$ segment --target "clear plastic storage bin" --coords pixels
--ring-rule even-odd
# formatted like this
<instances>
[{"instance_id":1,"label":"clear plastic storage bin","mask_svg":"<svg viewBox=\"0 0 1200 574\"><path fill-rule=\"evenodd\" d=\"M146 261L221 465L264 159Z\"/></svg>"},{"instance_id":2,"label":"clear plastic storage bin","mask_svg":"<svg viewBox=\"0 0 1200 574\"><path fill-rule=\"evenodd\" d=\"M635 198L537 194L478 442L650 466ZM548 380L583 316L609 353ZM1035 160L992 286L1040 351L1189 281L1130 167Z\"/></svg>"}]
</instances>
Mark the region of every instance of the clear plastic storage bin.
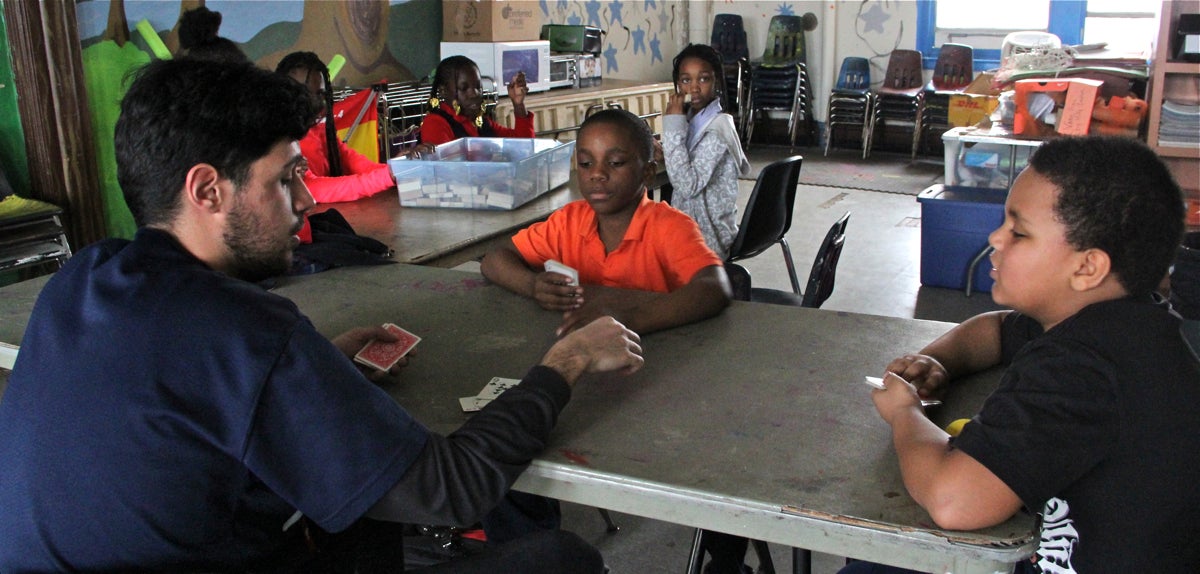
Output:
<instances>
[{"instance_id":1,"label":"clear plastic storage bin","mask_svg":"<svg viewBox=\"0 0 1200 574\"><path fill-rule=\"evenodd\" d=\"M549 139L499 138L467 137L440 145L433 156L420 159L389 159L389 166L396 180L401 205L408 207L430 207L505 210L514 209L544 193L568 182L575 141L561 142Z\"/></svg>"},{"instance_id":2,"label":"clear plastic storage bin","mask_svg":"<svg viewBox=\"0 0 1200 574\"><path fill-rule=\"evenodd\" d=\"M972 128L953 128L943 134L945 170L944 177L946 186L956 186L1001 189L1008 189L1017 175L1026 167L1029 157L1037 145L977 142L961 140L961 136Z\"/></svg>"}]
</instances>

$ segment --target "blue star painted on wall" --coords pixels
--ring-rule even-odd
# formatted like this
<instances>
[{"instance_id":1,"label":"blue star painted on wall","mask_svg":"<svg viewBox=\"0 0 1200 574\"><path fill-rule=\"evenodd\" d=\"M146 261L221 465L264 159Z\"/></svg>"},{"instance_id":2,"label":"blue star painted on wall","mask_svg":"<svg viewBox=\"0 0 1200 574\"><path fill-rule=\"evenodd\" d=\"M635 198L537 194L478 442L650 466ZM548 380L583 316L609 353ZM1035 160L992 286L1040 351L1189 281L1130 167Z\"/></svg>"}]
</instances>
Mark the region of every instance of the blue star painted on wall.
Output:
<instances>
[{"instance_id":1,"label":"blue star painted on wall","mask_svg":"<svg viewBox=\"0 0 1200 574\"><path fill-rule=\"evenodd\" d=\"M645 50L645 36L646 32L640 25L632 32L633 42L633 52L635 55Z\"/></svg>"},{"instance_id":2,"label":"blue star painted on wall","mask_svg":"<svg viewBox=\"0 0 1200 574\"><path fill-rule=\"evenodd\" d=\"M623 7L621 0L612 0L610 3L610 20L609 24L611 24L615 21L621 26L623 26L623 21L621 12Z\"/></svg>"},{"instance_id":3,"label":"blue star painted on wall","mask_svg":"<svg viewBox=\"0 0 1200 574\"><path fill-rule=\"evenodd\" d=\"M656 9L656 4L655 0L645 0L643 11L648 12L652 9Z\"/></svg>"},{"instance_id":4,"label":"blue star painted on wall","mask_svg":"<svg viewBox=\"0 0 1200 574\"><path fill-rule=\"evenodd\" d=\"M669 29L669 20L670 18L667 13L665 9L659 12L660 28L659 32L665 34Z\"/></svg>"},{"instance_id":5,"label":"blue star painted on wall","mask_svg":"<svg viewBox=\"0 0 1200 574\"><path fill-rule=\"evenodd\" d=\"M614 46L611 43L608 48L604 50L603 54L606 58L607 70L609 72L618 72L619 70L616 58L617 52Z\"/></svg>"},{"instance_id":6,"label":"blue star painted on wall","mask_svg":"<svg viewBox=\"0 0 1200 574\"><path fill-rule=\"evenodd\" d=\"M601 6L600 2L597 0L589 0L584 4L588 15L587 19L588 25L592 25L598 27L602 27L602 22L599 13Z\"/></svg>"},{"instance_id":7,"label":"blue star painted on wall","mask_svg":"<svg viewBox=\"0 0 1200 574\"><path fill-rule=\"evenodd\" d=\"M546 0L540 0L539 4L542 11L543 16L549 16L549 8Z\"/></svg>"},{"instance_id":8,"label":"blue star painted on wall","mask_svg":"<svg viewBox=\"0 0 1200 574\"><path fill-rule=\"evenodd\" d=\"M880 34L884 34L884 23L892 17L882 9L879 4L872 4L871 7L860 15L860 19L864 24L864 33L875 31Z\"/></svg>"},{"instance_id":9,"label":"blue star painted on wall","mask_svg":"<svg viewBox=\"0 0 1200 574\"><path fill-rule=\"evenodd\" d=\"M651 60L652 65L656 60L660 62L664 62L660 47L660 42L656 33L650 42Z\"/></svg>"},{"instance_id":10,"label":"blue star painted on wall","mask_svg":"<svg viewBox=\"0 0 1200 574\"><path fill-rule=\"evenodd\" d=\"M580 15L576 13L572 13L567 19L567 24L572 25L582 25L582 19Z\"/></svg>"},{"instance_id":11,"label":"blue star painted on wall","mask_svg":"<svg viewBox=\"0 0 1200 574\"><path fill-rule=\"evenodd\" d=\"M794 11L792 6L788 4L780 4L777 9L778 15L795 15Z\"/></svg>"},{"instance_id":12,"label":"blue star painted on wall","mask_svg":"<svg viewBox=\"0 0 1200 574\"><path fill-rule=\"evenodd\" d=\"M557 0L558 11L561 12L565 11L569 9L569 0Z\"/></svg>"}]
</instances>

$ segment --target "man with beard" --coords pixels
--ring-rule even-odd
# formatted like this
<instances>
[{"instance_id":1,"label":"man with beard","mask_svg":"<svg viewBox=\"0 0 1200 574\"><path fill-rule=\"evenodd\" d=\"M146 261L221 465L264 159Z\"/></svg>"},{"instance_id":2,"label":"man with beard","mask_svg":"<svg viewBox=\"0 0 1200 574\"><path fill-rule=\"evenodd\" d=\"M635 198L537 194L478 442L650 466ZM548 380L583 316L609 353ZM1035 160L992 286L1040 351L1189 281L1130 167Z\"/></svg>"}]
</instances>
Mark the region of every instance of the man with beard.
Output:
<instances>
[{"instance_id":1,"label":"man with beard","mask_svg":"<svg viewBox=\"0 0 1200 574\"><path fill-rule=\"evenodd\" d=\"M302 179L306 166L298 145L316 114L302 85L250 65L183 60L153 62L139 73L124 99L115 134L119 181L139 228L134 240L107 239L82 250L46 284L32 313L0 410L0 571L316 571L333 569L321 541L371 521L470 524L495 505L544 444L576 381L583 372L636 371L642 364L637 335L605 317L559 340L523 380L447 437L430 433L357 369L348 357L372 338L395 340L380 328L359 328L327 341L291 301L265 291L254 282L286 270L304 214L314 203ZM441 567L458 572L598 572L604 569L598 552L573 534L551 533Z\"/></svg>"}]
</instances>

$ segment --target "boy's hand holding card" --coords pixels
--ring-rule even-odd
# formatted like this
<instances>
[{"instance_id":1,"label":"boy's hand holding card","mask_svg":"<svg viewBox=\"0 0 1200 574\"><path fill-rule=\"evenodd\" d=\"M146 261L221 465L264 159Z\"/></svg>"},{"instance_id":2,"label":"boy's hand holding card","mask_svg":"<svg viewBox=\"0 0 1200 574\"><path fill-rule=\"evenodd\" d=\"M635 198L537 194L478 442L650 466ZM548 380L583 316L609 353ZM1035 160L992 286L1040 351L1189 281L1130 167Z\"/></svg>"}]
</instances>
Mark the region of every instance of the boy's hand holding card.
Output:
<instances>
[{"instance_id":1,"label":"boy's hand holding card","mask_svg":"<svg viewBox=\"0 0 1200 574\"><path fill-rule=\"evenodd\" d=\"M568 285L573 286L579 285L579 274L577 270L555 260L551 259L546 261L544 265L545 271L550 272L557 273L568 277Z\"/></svg>"},{"instance_id":2,"label":"boy's hand holding card","mask_svg":"<svg viewBox=\"0 0 1200 574\"><path fill-rule=\"evenodd\" d=\"M396 341L383 341L376 339L367 343L354 357L355 362L382 371L388 371L418 343L420 342L421 338L412 333L407 331L392 323L387 323L382 326L390 333L397 337Z\"/></svg>"}]
</instances>

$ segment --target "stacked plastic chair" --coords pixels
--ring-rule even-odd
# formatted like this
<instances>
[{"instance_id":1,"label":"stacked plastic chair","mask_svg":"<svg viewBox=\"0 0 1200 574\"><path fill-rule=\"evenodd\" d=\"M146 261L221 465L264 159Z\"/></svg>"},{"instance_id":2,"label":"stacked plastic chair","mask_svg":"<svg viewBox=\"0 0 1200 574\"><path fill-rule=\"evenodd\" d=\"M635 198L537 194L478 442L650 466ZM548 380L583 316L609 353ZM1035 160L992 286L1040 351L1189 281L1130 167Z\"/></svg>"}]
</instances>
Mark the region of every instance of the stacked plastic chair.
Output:
<instances>
[{"instance_id":1,"label":"stacked plastic chair","mask_svg":"<svg viewBox=\"0 0 1200 574\"><path fill-rule=\"evenodd\" d=\"M860 134L859 142L862 149L862 158L868 158L870 149L870 132L873 94L870 89L870 62L864 57L846 57L842 63L836 86L831 92L828 100L824 155L827 156L838 131L837 126L842 125L857 129Z\"/></svg>"},{"instance_id":2,"label":"stacked plastic chair","mask_svg":"<svg viewBox=\"0 0 1200 574\"><path fill-rule=\"evenodd\" d=\"M923 140L931 142L940 141L941 135L953 127L949 120L949 110L951 97L962 92L973 80L973 50L971 46L951 43L942 45L931 79L926 85L924 93L924 107L922 116Z\"/></svg>"},{"instance_id":3,"label":"stacked plastic chair","mask_svg":"<svg viewBox=\"0 0 1200 574\"><path fill-rule=\"evenodd\" d=\"M924 99L924 82L922 74L922 55L920 51L896 49L890 55L888 65L882 86L876 90L871 122L870 135L873 147L878 141L877 133L882 123L885 130L898 124L911 129L911 157L915 159L918 150L922 132L921 124Z\"/></svg>"},{"instance_id":4,"label":"stacked plastic chair","mask_svg":"<svg viewBox=\"0 0 1200 574\"><path fill-rule=\"evenodd\" d=\"M769 118L768 111L786 111L788 115L787 131L790 145L794 148L801 125L810 141L814 139L810 94L811 85L806 68L806 37L803 17L792 15L778 15L771 18L766 45L762 59L751 63L750 80L750 94L747 106L747 111L742 127L747 146L751 143L756 122L764 117Z\"/></svg>"},{"instance_id":5,"label":"stacked plastic chair","mask_svg":"<svg viewBox=\"0 0 1200 574\"><path fill-rule=\"evenodd\" d=\"M747 38L743 25L742 16L733 14L715 14L710 45L720 54L724 67L726 103L726 112L731 114L739 123L745 114L745 106L747 102L749 85L749 56Z\"/></svg>"}]
</instances>

